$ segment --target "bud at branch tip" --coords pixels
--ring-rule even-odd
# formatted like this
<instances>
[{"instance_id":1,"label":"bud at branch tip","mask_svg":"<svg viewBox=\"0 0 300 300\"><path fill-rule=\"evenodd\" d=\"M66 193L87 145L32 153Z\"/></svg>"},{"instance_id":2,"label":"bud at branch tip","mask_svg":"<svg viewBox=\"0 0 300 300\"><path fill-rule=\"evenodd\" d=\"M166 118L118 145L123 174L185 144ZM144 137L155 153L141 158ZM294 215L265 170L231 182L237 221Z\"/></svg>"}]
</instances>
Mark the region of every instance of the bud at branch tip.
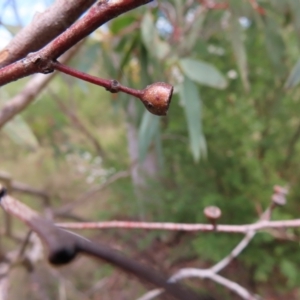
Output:
<instances>
[{"instance_id":1,"label":"bud at branch tip","mask_svg":"<svg viewBox=\"0 0 300 300\"><path fill-rule=\"evenodd\" d=\"M141 100L144 105L149 112L155 115L162 116L166 115L169 107L173 92L173 86L167 83L161 82L154 83L148 86L142 90L138 90L134 89L121 85L118 81L114 80L110 80L99 78L77 70L59 63L55 61L56 62L52 62L52 67L57 70L72 76L105 88L112 93L123 92L133 96Z\"/></svg>"}]
</instances>

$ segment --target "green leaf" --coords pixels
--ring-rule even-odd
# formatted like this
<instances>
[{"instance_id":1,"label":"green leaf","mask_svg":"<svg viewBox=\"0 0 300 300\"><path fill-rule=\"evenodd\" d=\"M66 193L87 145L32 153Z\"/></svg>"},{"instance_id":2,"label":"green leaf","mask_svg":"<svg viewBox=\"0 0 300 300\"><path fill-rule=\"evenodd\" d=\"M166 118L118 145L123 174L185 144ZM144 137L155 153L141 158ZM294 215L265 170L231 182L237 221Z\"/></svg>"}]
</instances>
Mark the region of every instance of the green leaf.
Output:
<instances>
[{"instance_id":1,"label":"green leaf","mask_svg":"<svg viewBox=\"0 0 300 300\"><path fill-rule=\"evenodd\" d=\"M148 51L154 56L161 60L165 58L168 54L170 52L170 48L168 44L164 41L159 38L157 30L155 26L154 21L152 16L148 11L144 16L141 23L141 29L142 39Z\"/></svg>"},{"instance_id":2,"label":"green leaf","mask_svg":"<svg viewBox=\"0 0 300 300\"><path fill-rule=\"evenodd\" d=\"M296 284L298 275L298 270L294 263L289 260L285 259L280 263L280 269L283 274L288 278L288 284L289 286L293 286Z\"/></svg>"},{"instance_id":3,"label":"green leaf","mask_svg":"<svg viewBox=\"0 0 300 300\"><path fill-rule=\"evenodd\" d=\"M123 56L120 63L119 74L118 78L120 78L125 67L130 61L130 59L133 53L133 49L137 46L138 40L138 36L136 35L131 39L129 41L125 48L124 46L122 53L123 51Z\"/></svg>"},{"instance_id":4,"label":"green leaf","mask_svg":"<svg viewBox=\"0 0 300 300\"><path fill-rule=\"evenodd\" d=\"M293 88L299 84L300 80L300 59L299 59L294 67L291 72L286 82L285 83L285 87L286 89Z\"/></svg>"},{"instance_id":5,"label":"green leaf","mask_svg":"<svg viewBox=\"0 0 300 300\"><path fill-rule=\"evenodd\" d=\"M248 77L248 73L247 56L245 46L243 40L243 34L242 29L237 18L233 16L232 15L229 19L230 24L228 32L229 38L232 45L234 54L237 62L238 67L241 77L243 85L246 91L249 91L250 87Z\"/></svg>"},{"instance_id":6,"label":"green leaf","mask_svg":"<svg viewBox=\"0 0 300 300\"><path fill-rule=\"evenodd\" d=\"M198 14L196 18L193 22L193 24L187 34L186 39L185 37L183 44L185 50L190 52L198 41L199 41L199 33L201 29L202 31L203 25L203 24L207 15L207 11L205 10L203 10L199 16ZM194 13L196 16L196 11Z\"/></svg>"},{"instance_id":7,"label":"green leaf","mask_svg":"<svg viewBox=\"0 0 300 300\"><path fill-rule=\"evenodd\" d=\"M297 34L300 30L300 4L299 0L289 0L287 1L290 8L290 11L293 17L293 21L296 33L297 31ZM299 35L300 34L295 35L298 37L298 44L300 44Z\"/></svg>"},{"instance_id":8,"label":"green leaf","mask_svg":"<svg viewBox=\"0 0 300 300\"><path fill-rule=\"evenodd\" d=\"M136 19L132 14L124 14L126 15L121 15L121 16L112 20L109 24L109 28L111 32L115 35L119 33L122 30L130 25L137 20Z\"/></svg>"},{"instance_id":9,"label":"green leaf","mask_svg":"<svg viewBox=\"0 0 300 300\"><path fill-rule=\"evenodd\" d=\"M80 58L81 59L76 60L75 63L76 68L82 71L87 73L95 64L95 61L98 61L99 53L100 55L100 50L99 43L94 43L88 47L84 48L84 51Z\"/></svg>"},{"instance_id":10,"label":"green leaf","mask_svg":"<svg viewBox=\"0 0 300 300\"><path fill-rule=\"evenodd\" d=\"M227 82L225 78L217 68L210 64L202 61L189 58L184 58L179 60L179 64L184 74L192 80L198 83L219 89L223 89L227 86Z\"/></svg>"},{"instance_id":11,"label":"green leaf","mask_svg":"<svg viewBox=\"0 0 300 300\"><path fill-rule=\"evenodd\" d=\"M145 158L148 150L156 135L158 134L159 130L159 117L152 114L147 111L145 111L142 118L138 136L139 146L139 158L142 162Z\"/></svg>"},{"instance_id":12,"label":"green leaf","mask_svg":"<svg viewBox=\"0 0 300 300\"><path fill-rule=\"evenodd\" d=\"M22 146L24 146L31 149L35 149L38 148L39 144L34 134L28 125L23 119L21 116L16 116L15 118L6 124L3 128L3 132L16 143Z\"/></svg>"},{"instance_id":13,"label":"green leaf","mask_svg":"<svg viewBox=\"0 0 300 300\"><path fill-rule=\"evenodd\" d=\"M190 143L190 147L195 161L199 161L201 154L204 156L206 155L206 146L205 139L202 132L201 123L201 99L196 84L187 77L185 77L182 85L179 92L180 98L182 103L184 103L184 107L188 128Z\"/></svg>"},{"instance_id":14,"label":"green leaf","mask_svg":"<svg viewBox=\"0 0 300 300\"><path fill-rule=\"evenodd\" d=\"M273 64L277 71L275 75L279 75L279 77L283 75L284 73L284 67L283 58L284 60L285 47L284 42L280 33L280 29L277 23L272 19L266 16L265 21L266 19L265 26L265 37L266 45L268 52L268 54Z\"/></svg>"}]
</instances>

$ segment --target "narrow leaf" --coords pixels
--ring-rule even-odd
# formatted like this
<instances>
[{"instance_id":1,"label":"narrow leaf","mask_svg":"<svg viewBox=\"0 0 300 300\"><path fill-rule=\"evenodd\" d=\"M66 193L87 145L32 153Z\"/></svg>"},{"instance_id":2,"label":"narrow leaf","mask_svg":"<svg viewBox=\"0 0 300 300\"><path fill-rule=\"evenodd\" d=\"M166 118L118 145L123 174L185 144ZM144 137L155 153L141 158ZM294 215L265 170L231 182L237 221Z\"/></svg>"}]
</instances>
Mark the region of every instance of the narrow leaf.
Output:
<instances>
[{"instance_id":1,"label":"narrow leaf","mask_svg":"<svg viewBox=\"0 0 300 300\"><path fill-rule=\"evenodd\" d=\"M133 15L127 14L123 15L121 15L121 16L112 20L109 24L109 28L111 32L115 35L117 35L120 31L129 26L133 24L136 20L136 19Z\"/></svg>"},{"instance_id":2,"label":"narrow leaf","mask_svg":"<svg viewBox=\"0 0 300 300\"><path fill-rule=\"evenodd\" d=\"M284 67L283 58L284 60L285 47L284 42L280 33L280 29L278 24L274 20L269 17L265 17L265 37L266 45L270 59L274 66L277 72L278 76L284 74Z\"/></svg>"},{"instance_id":3,"label":"narrow leaf","mask_svg":"<svg viewBox=\"0 0 300 300\"><path fill-rule=\"evenodd\" d=\"M199 160L201 155L205 156L206 152L206 148L205 139L202 132L201 123L201 101L198 89L195 83L191 81L188 77L185 77L179 93L181 101L184 105L184 107L188 128L190 144L191 151L195 161Z\"/></svg>"},{"instance_id":4,"label":"narrow leaf","mask_svg":"<svg viewBox=\"0 0 300 300\"><path fill-rule=\"evenodd\" d=\"M219 89L223 89L227 86L227 82L225 78L217 68L210 64L202 61L189 58L184 58L179 60L179 64L184 74L192 80L198 83Z\"/></svg>"},{"instance_id":5,"label":"narrow leaf","mask_svg":"<svg viewBox=\"0 0 300 300\"><path fill-rule=\"evenodd\" d=\"M170 47L169 46L165 41L161 40L158 34L152 15L148 12L144 15L142 22L141 23L141 29L142 39L148 51L159 59L164 59L170 51Z\"/></svg>"},{"instance_id":6,"label":"narrow leaf","mask_svg":"<svg viewBox=\"0 0 300 300\"><path fill-rule=\"evenodd\" d=\"M229 36L237 63L241 77L243 85L246 91L249 91L250 87L248 77L248 73L247 56L245 46L243 40L243 34L242 29L237 19L233 16L231 16L230 21L230 26L228 32Z\"/></svg>"},{"instance_id":7,"label":"narrow leaf","mask_svg":"<svg viewBox=\"0 0 300 300\"><path fill-rule=\"evenodd\" d=\"M142 162L145 158L150 145L154 140L155 136L158 134L159 128L159 117L152 114L147 111L145 111L142 118L138 136L139 146L139 158Z\"/></svg>"},{"instance_id":8,"label":"narrow leaf","mask_svg":"<svg viewBox=\"0 0 300 300\"><path fill-rule=\"evenodd\" d=\"M293 88L299 84L300 80L300 59L299 59L294 67L291 72L286 82L285 83L285 87L286 89Z\"/></svg>"},{"instance_id":9,"label":"narrow leaf","mask_svg":"<svg viewBox=\"0 0 300 300\"><path fill-rule=\"evenodd\" d=\"M287 1L290 8L290 11L293 17L293 21L295 29L296 34L297 32L298 42L298 46L300 43L300 34L299 36L300 28L300 4L299 0L289 0ZM283 2L285 2L284 0Z\"/></svg>"}]
</instances>

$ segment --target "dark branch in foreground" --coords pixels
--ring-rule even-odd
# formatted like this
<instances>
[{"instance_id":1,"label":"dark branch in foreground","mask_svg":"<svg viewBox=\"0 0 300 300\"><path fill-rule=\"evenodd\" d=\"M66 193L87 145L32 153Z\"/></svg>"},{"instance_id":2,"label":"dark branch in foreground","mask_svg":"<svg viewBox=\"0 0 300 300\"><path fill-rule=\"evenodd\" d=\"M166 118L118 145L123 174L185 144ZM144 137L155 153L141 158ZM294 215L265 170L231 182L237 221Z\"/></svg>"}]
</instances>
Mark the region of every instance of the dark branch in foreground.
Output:
<instances>
[{"instance_id":1,"label":"dark branch in foreground","mask_svg":"<svg viewBox=\"0 0 300 300\"><path fill-rule=\"evenodd\" d=\"M101 0L96 3L85 15L60 35L38 52L32 53L28 55L23 59L0 69L0 86L27 76L37 73L42 73L47 74L54 71L52 63L54 61L69 49L98 28L110 20L126 12L152 1L153 0L131 0L105 1Z\"/></svg>"},{"instance_id":2,"label":"dark branch in foreground","mask_svg":"<svg viewBox=\"0 0 300 300\"><path fill-rule=\"evenodd\" d=\"M29 53L39 50L64 31L80 17L96 0L79 0L73 1L57 0L47 9L42 13L37 13L34 17L32 22L27 26L19 31L18 33L4 49L0 51L0 68L23 58Z\"/></svg>"},{"instance_id":3,"label":"dark branch in foreground","mask_svg":"<svg viewBox=\"0 0 300 300\"><path fill-rule=\"evenodd\" d=\"M0 192L0 204L6 212L16 217L25 223L32 230L37 233L47 248L49 262L55 265L61 265L69 263L80 253L91 256L105 261L129 273L134 275L138 278L162 288L175 299L186 300L205 300L212 299L205 296L199 296L190 290L184 288L177 284L168 282L164 277L152 269L140 264L124 255L120 252L98 243L94 243L77 234L58 228L50 221L43 218L30 208L17 200L6 194L5 188L1 187Z\"/></svg>"}]
</instances>

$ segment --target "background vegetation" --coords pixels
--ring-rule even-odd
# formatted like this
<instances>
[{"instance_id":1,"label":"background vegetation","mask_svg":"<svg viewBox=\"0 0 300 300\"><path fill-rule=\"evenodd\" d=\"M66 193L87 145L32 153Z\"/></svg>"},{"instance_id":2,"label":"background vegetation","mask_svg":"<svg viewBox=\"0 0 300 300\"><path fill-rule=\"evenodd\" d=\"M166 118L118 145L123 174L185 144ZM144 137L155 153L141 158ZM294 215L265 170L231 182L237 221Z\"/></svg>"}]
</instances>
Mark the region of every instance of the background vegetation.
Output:
<instances>
[{"instance_id":1,"label":"background vegetation","mask_svg":"<svg viewBox=\"0 0 300 300\"><path fill-rule=\"evenodd\" d=\"M197 223L206 222L202 209L209 205L218 205L222 210L222 224L241 224L254 222L269 203L274 184L289 185L290 191L287 206L274 212L274 220L290 219L299 217L300 127L299 83L300 79L299 46L300 42L300 5L297 0L241 1L188 1L174 0L157 2L123 15L91 35L71 63L76 68L94 75L116 79L135 88L142 88L155 81L164 81L174 84L175 90L168 116L161 118L150 115L140 104L124 95L111 95L102 89L64 75L58 75L29 108L7 125L0 133L1 170L9 172L14 179L45 189L53 198L53 209L58 209L93 187L98 186L118 172L128 170L131 176L120 179L72 210L73 214L85 220L104 220L119 219ZM300 299L300 284L299 229L272 234L261 233L226 271L226 276L268 299ZM238 235L216 233L194 234L139 231L110 230L90 233L96 240L98 235L111 244L169 273L184 266L207 266L227 255L240 239ZM56 299L63 286L67 290L65 299L99 299L99 292L93 293L91 283L101 283L101 297L108 299L132 299L142 293L142 289L106 266L97 266L82 257L72 266L50 271L44 266L40 267L50 299ZM221 299L236 299L234 295L210 282L190 281L195 288L208 290ZM1 102L5 102L19 91L28 78L0 88ZM24 201L41 210L41 205L28 197ZM78 121L90 132L90 136L78 129ZM37 299L33 290L28 289L28 299Z\"/></svg>"}]
</instances>

